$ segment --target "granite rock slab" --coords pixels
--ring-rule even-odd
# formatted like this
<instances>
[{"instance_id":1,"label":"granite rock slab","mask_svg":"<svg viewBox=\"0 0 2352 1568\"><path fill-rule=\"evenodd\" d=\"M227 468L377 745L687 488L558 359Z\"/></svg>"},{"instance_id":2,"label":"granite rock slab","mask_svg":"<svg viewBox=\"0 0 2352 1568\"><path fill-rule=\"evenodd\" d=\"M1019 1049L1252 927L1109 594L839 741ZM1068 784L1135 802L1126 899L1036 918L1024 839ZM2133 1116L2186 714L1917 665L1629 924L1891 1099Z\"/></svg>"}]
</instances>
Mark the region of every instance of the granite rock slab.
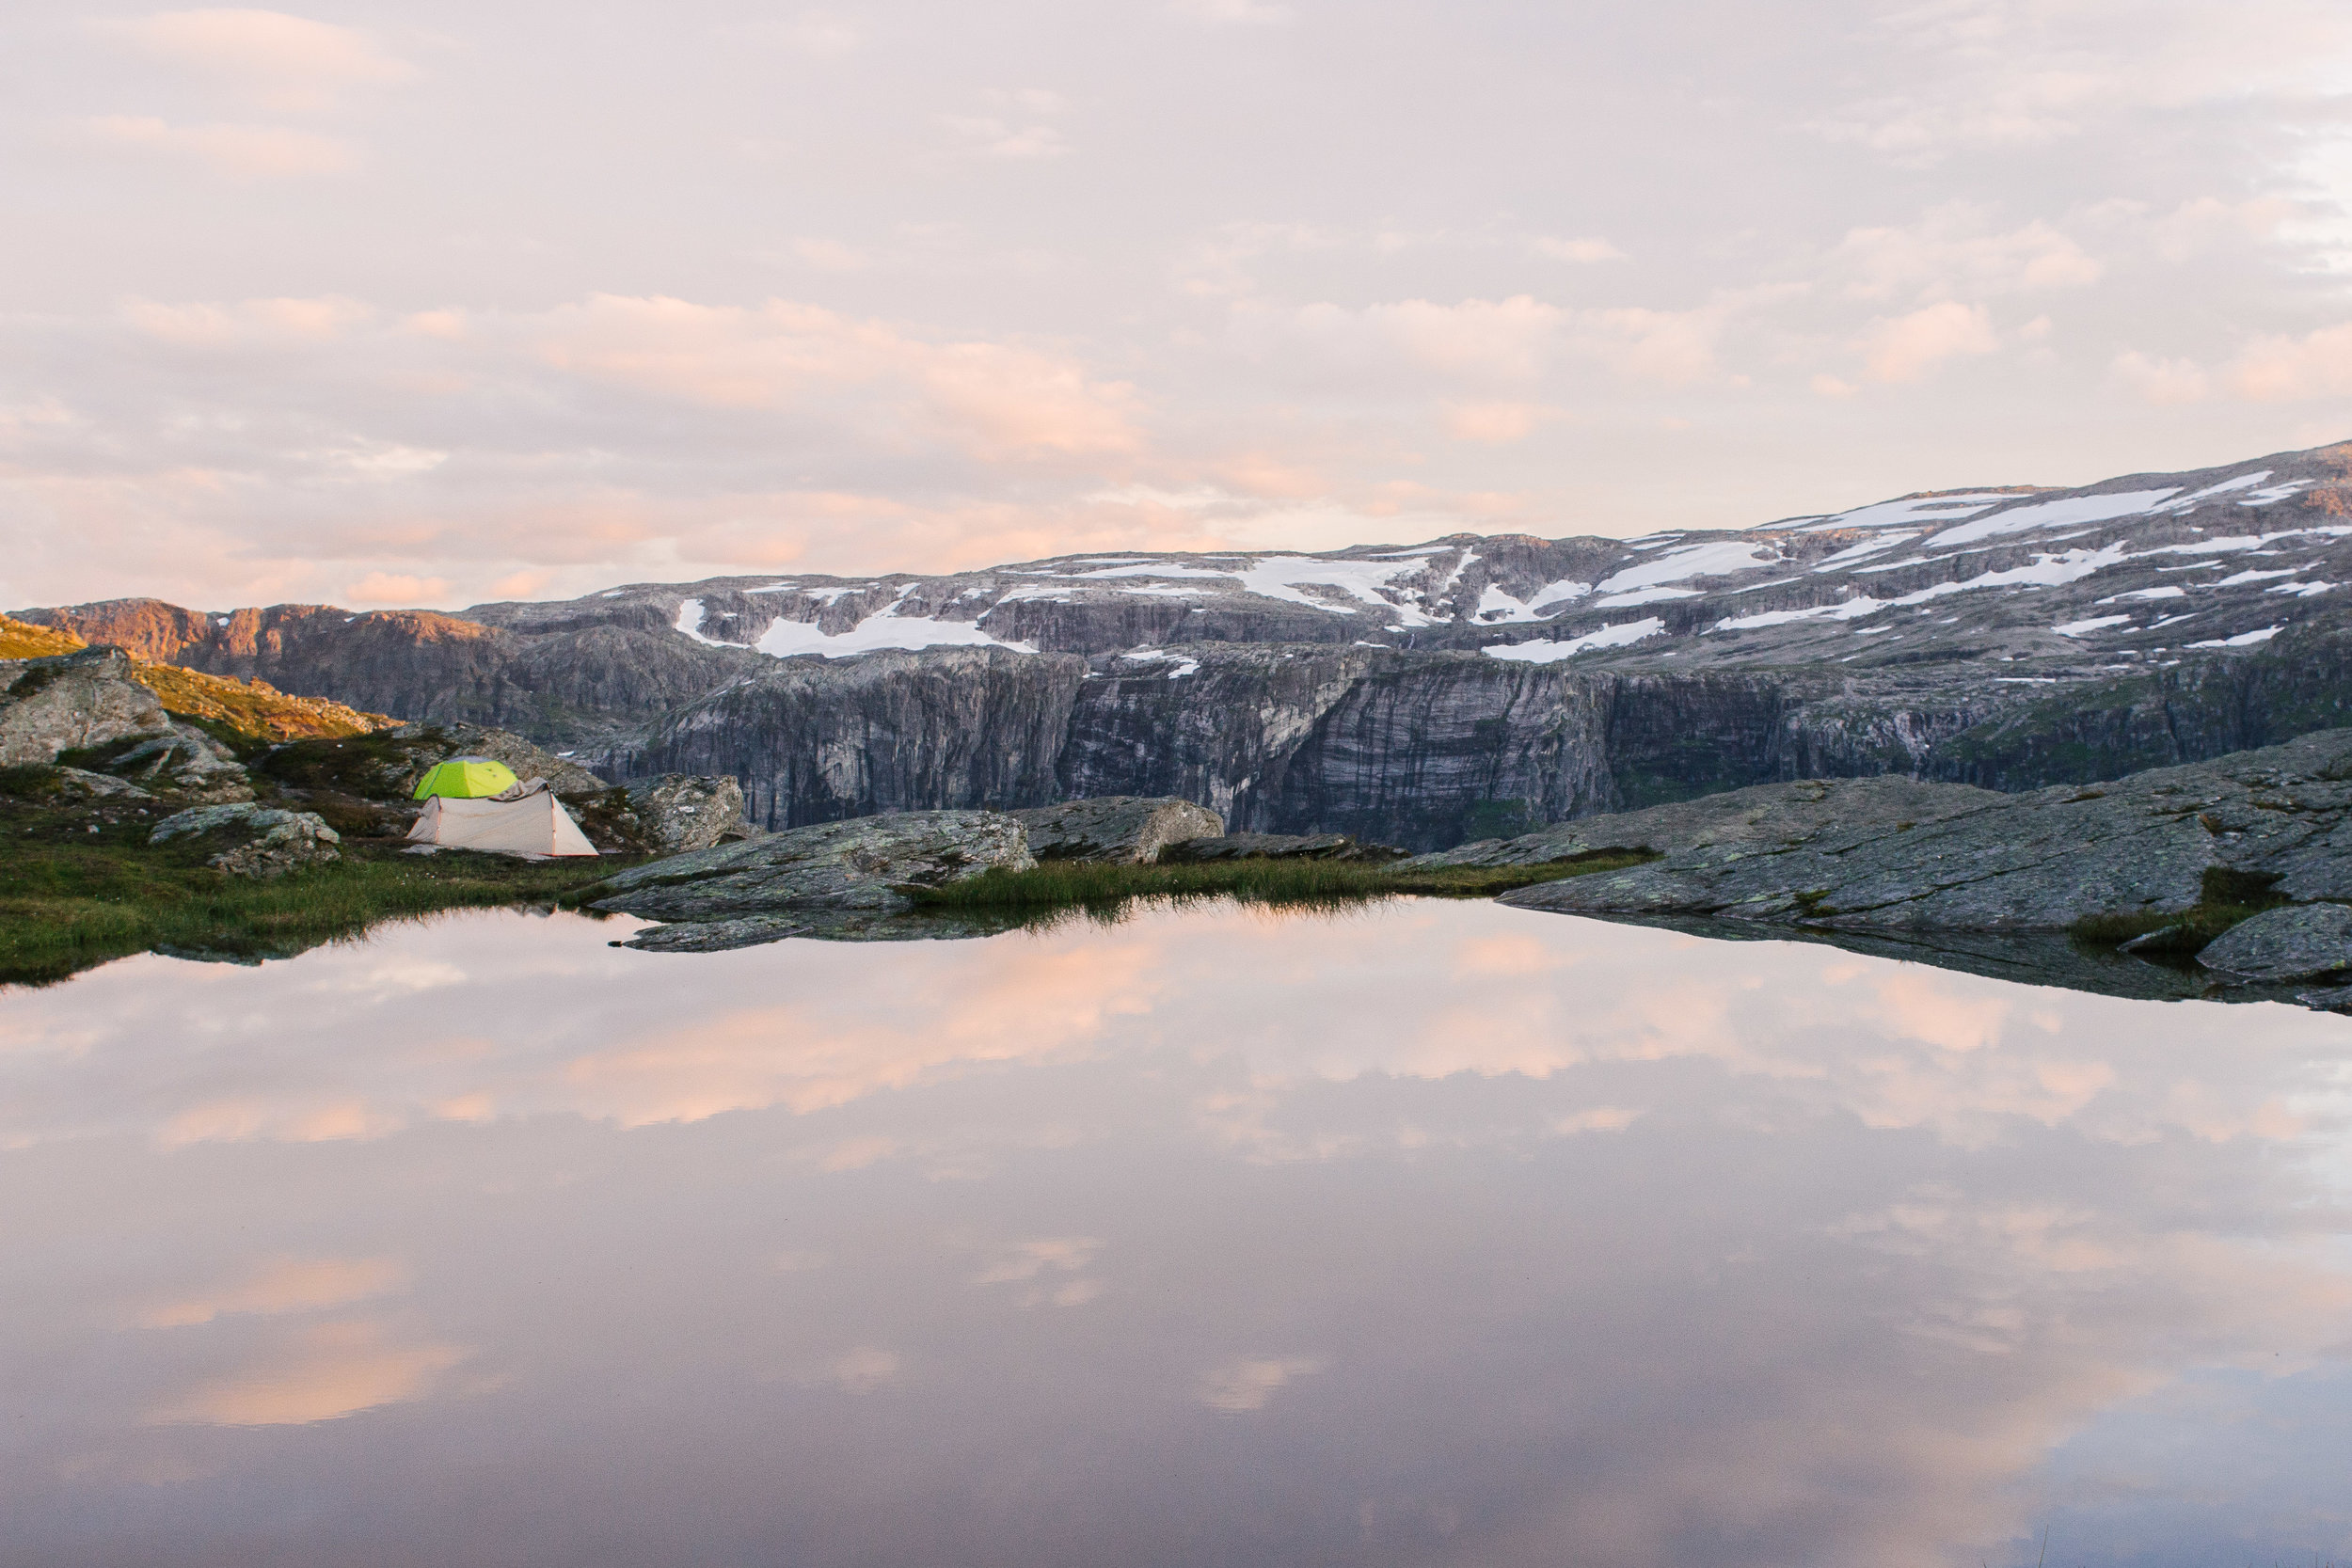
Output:
<instances>
[{"instance_id":1,"label":"granite rock slab","mask_svg":"<svg viewBox=\"0 0 2352 1568\"><path fill-rule=\"evenodd\" d=\"M1072 800L1008 813L1025 826L1031 852L1039 861L1057 860L1124 863L1156 863L1170 846L1222 836L1226 824L1214 811L1183 799L1110 796Z\"/></svg>"}]
</instances>

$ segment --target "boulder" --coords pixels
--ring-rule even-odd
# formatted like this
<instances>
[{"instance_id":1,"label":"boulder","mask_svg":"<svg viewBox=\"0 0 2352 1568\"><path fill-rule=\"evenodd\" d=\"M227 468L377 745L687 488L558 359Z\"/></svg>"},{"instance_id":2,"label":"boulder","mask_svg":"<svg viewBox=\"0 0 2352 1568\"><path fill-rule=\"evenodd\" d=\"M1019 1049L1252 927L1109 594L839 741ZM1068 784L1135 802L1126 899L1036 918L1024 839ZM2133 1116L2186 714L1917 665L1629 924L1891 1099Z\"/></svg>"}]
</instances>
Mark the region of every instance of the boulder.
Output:
<instances>
[{"instance_id":1,"label":"boulder","mask_svg":"<svg viewBox=\"0 0 2352 1568\"><path fill-rule=\"evenodd\" d=\"M2271 982L2301 981L2352 968L2352 908L2330 903L2281 907L2255 914L2222 934L2198 953L2198 963L2238 979Z\"/></svg>"},{"instance_id":2,"label":"boulder","mask_svg":"<svg viewBox=\"0 0 2352 1568\"><path fill-rule=\"evenodd\" d=\"M200 806L181 812L154 825L148 842L158 845L189 835L203 835L224 845L206 863L226 873L260 879L273 879L297 868L339 860L340 835L315 814L267 808L246 802Z\"/></svg>"},{"instance_id":3,"label":"boulder","mask_svg":"<svg viewBox=\"0 0 2352 1568\"><path fill-rule=\"evenodd\" d=\"M54 770L59 795L83 800L149 800L156 799L151 792L121 779L107 774L72 768L59 768Z\"/></svg>"},{"instance_id":4,"label":"boulder","mask_svg":"<svg viewBox=\"0 0 2352 1568\"><path fill-rule=\"evenodd\" d=\"M748 839L759 832L743 818L743 794L739 783L732 777L666 773L658 777L630 781L626 786L628 805L637 821L639 834L649 849L658 854L675 854L707 848L725 841Z\"/></svg>"},{"instance_id":5,"label":"boulder","mask_svg":"<svg viewBox=\"0 0 2352 1568\"><path fill-rule=\"evenodd\" d=\"M725 921L800 909L859 910L895 913L913 908L896 886L938 886L994 869L1022 870L1035 865L1022 825L1010 816L986 811L941 811L887 815L806 827L682 854L624 870L610 879L595 908L671 922Z\"/></svg>"},{"instance_id":6,"label":"boulder","mask_svg":"<svg viewBox=\"0 0 2352 1568\"><path fill-rule=\"evenodd\" d=\"M149 739L114 757L109 767L117 773L150 788L162 789L206 803L250 801L254 793L246 768L227 747L195 725L175 720L167 732Z\"/></svg>"},{"instance_id":7,"label":"boulder","mask_svg":"<svg viewBox=\"0 0 2352 1568\"><path fill-rule=\"evenodd\" d=\"M1172 798L1110 796L1066 801L1048 806L1012 811L1007 814L1021 822L1027 833L1030 851L1040 862L1056 860L1127 863L1154 863L1170 845L1224 835L1225 824L1215 812L1188 800Z\"/></svg>"},{"instance_id":8,"label":"boulder","mask_svg":"<svg viewBox=\"0 0 2352 1568\"><path fill-rule=\"evenodd\" d=\"M53 763L60 753L168 732L172 723L153 692L134 678L131 657L114 647L98 647L50 657L0 662L0 766Z\"/></svg>"},{"instance_id":9,"label":"boulder","mask_svg":"<svg viewBox=\"0 0 2352 1568\"><path fill-rule=\"evenodd\" d=\"M1243 833L1186 840L1168 847L1162 854L1163 861L1204 863L1259 859L1339 861L1379 863L1406 858L1407 851L1387 846L1361 843L1348 835L1334 833L1301 835Z\"/></svg>"}]
</instances>

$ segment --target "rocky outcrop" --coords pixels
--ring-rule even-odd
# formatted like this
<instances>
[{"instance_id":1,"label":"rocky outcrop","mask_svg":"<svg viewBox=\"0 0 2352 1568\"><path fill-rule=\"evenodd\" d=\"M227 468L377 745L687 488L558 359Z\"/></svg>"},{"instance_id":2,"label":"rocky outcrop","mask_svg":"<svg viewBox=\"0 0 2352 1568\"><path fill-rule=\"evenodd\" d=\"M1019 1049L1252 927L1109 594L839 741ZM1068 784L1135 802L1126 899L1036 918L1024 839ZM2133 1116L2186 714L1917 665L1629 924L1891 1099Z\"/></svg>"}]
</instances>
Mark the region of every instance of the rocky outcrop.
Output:
<instances>
[{"instance_id":1,"label":"rocky outcrop","mask_svg":"<svg viewBox=\"0 0 2352 1568\"><path fill-rule=\"evenodd\" d=\"M1186 800L1162 798L1103 797L1008 813L1025 830L1030 851L1037 860L1154 864L1173 846L1223 834L1224 825L1216 814Z\"/></svg>"},{"instance_id":2,"label":"rocky outcrop","mask_svg":"<svg viewBox=\"0 0 2352 1568\"><path fill-rule=\"evenodd\" d=\"M2352 908L2331 902L2272 909L2256 914L2223 933L2196 955L2201 965L2243 979L2274 982L2306 981L2352 969Z\"/></svg>"},{"instance_id":3,"label":"rocky outcrop","mask_svg":"<svg viewBox=\"0 0 2352 1568\"><path fill-rule=\"evenodd\" d=\"M108 760L113 772L151 789L160 789L198 802L223 803L252 800L254 793L247 771L229 748L193 725L175 720L167 733L140 742Z\"/></svg>"},{"instance_id":4,"label":"rocky outcrop","mask_svg":"<svg viewBox=\"0 0 2352 1568\"><path fill-rule=\"evenodd\" d=\"M669 774L651 779L634 780L625 786L628 809L637 821L642 839L651 852L671 855L709 847L723 842L751 837L757 832L744 819L741 786L732 778Z\"/></svg>"},{"instance_id":5,"label":"rocky outcrop","mask_svg":"<svg viewBox=\"0 0 2352 1568\"><path fill-rule=\"evenodd\" d=\"M152 691L134 678L131 658L117 648L93 648L73 654L17 661L0 661L0 766L52 763L63 753L169 732L171 721Z\"/></svg>"},{"instance_id":6,"label":"rocky outcrop","mask_svg":"<svg viewBox=\"0 0 2352 1568\"><path fill-rule=\"evenodd\" d=\"M993 812L954 811L888 815L809 827L679 855L625 870L610 879L593 908L670 923L739 923L726 946L789 934L815 917L850 912L877 916L908 912L914 906L898 889L904 886L939 886L995 869L1019 870L1034 866L1024 829L1015 818Z\"/></svg>"},{"instance_id":7,"label":"rocky outcrop","mask_svg":"<svg viewBox=\"0 0 2352 1568\"><path fill-rule=\"evenodd\" d=\"M188 836L199 836L220 847L205 863L227 873L255 879L273 879L304 867L339 860L341 836L315 814L237 803L202 806L179 813L156 824L150 833L150 844L163 845Z\"/></svg>"},{"instance_id":8,"label":"rocky outcrop","mask_svg":"<svg viewBox=\"0 0 2352 1568\"><path fill-rule=\"evenodd\" d=\"M1295 835L1246 833L1193 839L1172 846L1163 854L1163 860L1191 863L1214 863L1255 860L1305 860L1379 863L1404 859L1407 852L1391 847L1362 843L1345 834Z\"/></svg>"},{"instance_id":9,"label":"rocky outcrop","mask_svg":"<svg viewBox=\"0 0 2352 1568\"><path fill-rule=\"evenodd\" d=\"M1852 931L2058 931L2091 916L2150 917L2192 910L2219 888L2239 895L2251 889L2297 900L2352 900L2352 731L2335 730L2208 763L2149 771L2092 787L2064 786L2012 796L1899 780L1812 782L1754 788L1679 806L1635 812L1506 845L1468 847L1432 859L1475 863L1610 847L1649 849L1661 857L1645 865L1537 885L1504 895L1511 904L1566 912L1661 917L1705 916Z\"/></svg>"}]
</instances>

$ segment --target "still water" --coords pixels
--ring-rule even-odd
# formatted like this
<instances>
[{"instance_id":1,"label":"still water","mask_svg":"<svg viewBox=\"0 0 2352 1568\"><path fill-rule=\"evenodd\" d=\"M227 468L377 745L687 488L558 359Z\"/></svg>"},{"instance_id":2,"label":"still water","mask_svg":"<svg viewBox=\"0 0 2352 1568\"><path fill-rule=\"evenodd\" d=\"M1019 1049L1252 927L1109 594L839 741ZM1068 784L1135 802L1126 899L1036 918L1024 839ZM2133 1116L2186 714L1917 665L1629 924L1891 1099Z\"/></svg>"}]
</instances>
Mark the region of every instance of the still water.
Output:
<instances>
[{"instance_id":1,"label":"still water","mask_svg":"<svg viewBox=\"0 0 2352 1568\"><path fill-rule=\"evenodd\" d=\"M470 912L250 970L146 956L0 1002L1 1560L9 1564L2017 1564L2122 1563L2352 1557L2352 1021L2276 1006L2134 1002L2014 985L1788 942L1729 943L1472 903L1402 901L1332 918L1201 906L968 942L780 945L707 957L614 950L629 923Z\"/></svg>"}]
</instances>

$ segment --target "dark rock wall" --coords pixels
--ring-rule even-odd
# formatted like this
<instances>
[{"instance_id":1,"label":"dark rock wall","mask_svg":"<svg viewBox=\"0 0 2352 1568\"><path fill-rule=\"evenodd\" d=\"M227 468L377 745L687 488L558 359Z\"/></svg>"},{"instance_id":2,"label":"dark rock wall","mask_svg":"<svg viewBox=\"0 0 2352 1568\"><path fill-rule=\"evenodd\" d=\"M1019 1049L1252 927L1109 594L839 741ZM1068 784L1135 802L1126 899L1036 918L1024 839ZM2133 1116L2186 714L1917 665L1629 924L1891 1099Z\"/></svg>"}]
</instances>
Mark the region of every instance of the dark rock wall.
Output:
<instances>
[{"instance_id":1,"label":"dark rock wall","mask_svg":"<svg viewBox=\"0 0 2352 1568\"><path fill-rule=\"evenodd\" d=\"M2117 778L2141 770L2209 760L2236 751L2276 745L2314 731L2352 725L2352 636L2326 632L2304 638L2284 637L2254 657L2196 659L2096 685L2076 686L1956 734L1915 769L1924 776L2010 791Z\"/></svg>"},{"instance_id":2,"label":"dark rock wall","mask_svg":"<svg viewBox=\"0 0 2352 1568\"><path fill-rule=\"evenodd\" d=\"M612 777L670 772L736 776L744 785L746 816L775 830L895 811L1036 805L1057 799L1055 770L1088 666L1075 656L1024 656L988 648L925 654L883 653L848 661L772 661L672 717L648 743L607 753L600 766Z\"/></svg>"}]
</instances>

